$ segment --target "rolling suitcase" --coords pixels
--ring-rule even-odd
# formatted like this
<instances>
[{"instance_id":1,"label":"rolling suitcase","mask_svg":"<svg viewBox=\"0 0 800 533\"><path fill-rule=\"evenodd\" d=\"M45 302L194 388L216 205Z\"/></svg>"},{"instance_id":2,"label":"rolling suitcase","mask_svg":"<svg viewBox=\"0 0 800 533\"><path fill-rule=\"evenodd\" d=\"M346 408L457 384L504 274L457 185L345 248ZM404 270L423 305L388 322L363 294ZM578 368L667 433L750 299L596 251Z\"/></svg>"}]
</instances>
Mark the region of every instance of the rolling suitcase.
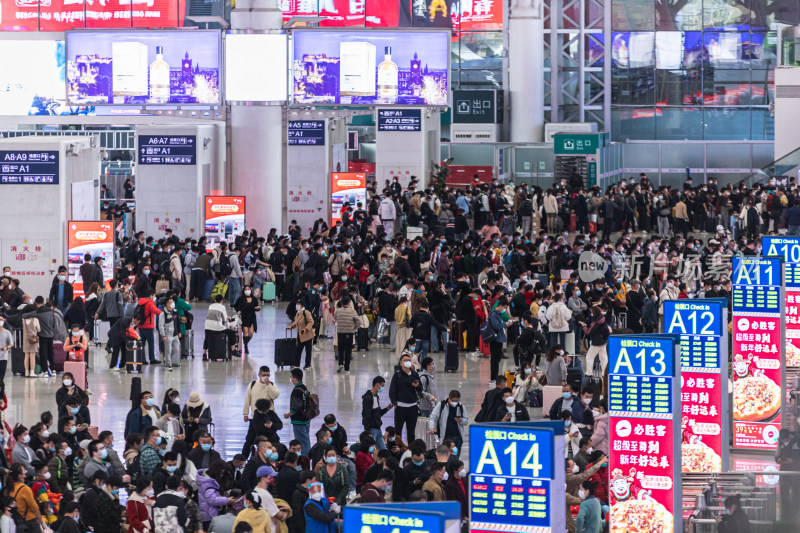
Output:
<instances>
[{"instance_id":1,"label":"rolling suitcase","mask_svg":"<svg viewBox=\"0 0 800 533\"><path fill-rule=\"evenodd\" d=\"M582 369L578 368L568 368L567 373L567 384L572 386L573 385L577 387L580 390L582 387L583 374Z\"/></svg>"},{"instance_id":2,"label":"rolling suitcase","mask_svg":"<svg viewBox=\"0 0 800 533\"><path fill-rule=\"evenodd\" d=\"M262 287L262 300L266 302L276 303L276 286L274 282L265 282Z\"/></svg>"},{"instance_id":3,"label":"rolling suitcase","mask_svg":"<svg viewBox=\"0 0 800 533\"><path fill-rule=\"evenodd\" d=\"M181 347L182 357L186 358L190 357L194 358L194 330L186 330L186 332L181 338Z\"/></svg>"},{"instance_id":4,"label":"rolling suitcase","mask_svg":"<svg viewBox=\"0 0 800 533\"><path fill-rule=\"evenodd\" d=\"M201 299L206 301L210 301L212 292L216 284L215 280L212 278L206 280L203 290L202 298Z\"/></svg>"},{"instance_id":5,"label":"rolling suitcase","mask_svg":"<svg viewBox=\"0 0 800 533\"><path fill-rule=\"evenodd\" d=\"M300 359L296 349L297 346L295 338L288 336L290 330L286 329L287 336L283 339L279 338L275 339L275 345L274 364L280 369L286 366L293 367L299 367Z\"/></svg>"},{"instance_id":6,"label":"rolling suitcase","mask_svg":"<svg viewBox=\"0 0 800 533\"><path fill-rule=\"evenodd\" d=\"M429 433L429 418L425 417L418 417L415 429L415 438L422 439L425 441L426 450L434 450L439 444L438 435Z\"/></svg>"},{"instance_id":7,"label":"rolling suitcase","mask_svg":"<svg viewBox=\"0 0 800 533\"><path fill-rule=\"evenodd\" d=\"M228 360L227 334L224 332L215 332L208 338L208 359L212 361L219 360Z\"/></svg>"},{"instance_id":8,"label":"rolling suitcase","mask_svg":"<svg viewBox=\"0 0 800 533\"><path fill-rule=\"evenodd\" d=\"M53 347L54 357L53 371L58 372L63 372L65 363L67 360L67 354L63 347L63 343L54 343Z\"/></svg>"},{"instance_id":9,"label":"rolling suitcase","mask_svg":"<svg viewBox=\"0 0 800 533\"><path fill-rule=\"evenodd\" d=\"M457 372L459 365L459 348L457 343L452 341L448 341L445 348L444 372Z\"/></svg>"},{"instance_id":10,"label":"rolling suitcase","mask_svg":"<svg viewBox=\"0 0 800 533\"><path fill-rule=\"evenodd\" d=\"M14 345L11 351L11 359L12 375L25 375L24 360L25 357L23 349L23 329L15 329L13 332Z\"/></svg>"},{"instance_id":11,"label":"rolling suitcase","mask_svg":"<svg viewBox=\"0 0 800 533\"><path fill-rule=\"evenodd\" d=\"M64 363L64 372L70 372L74 377L74 381L75 385L85 390L86 386L86 363L82 361L68 361Z\"/></svg>"},{"instance_id":12,"label":"rolling suitcase","mask_svg":"<svg viewBox=\"0 0 800 533\"><path fill-rule=\"evenodd\" d=\"M142 350L143 345L140 340L136 340L128 339L126 342L126 362L125 366L127 373L141 372L142 360L143 355Z\"/></svg>"},{"instance_id":13,"label":"rolling suitcase","mask_svg":"<svg viewBox=\"0 0 800 533\"><path fill-rule=\"evenodd\" d=\"M482 338L479 339L480 344L479 349L481 354L486 355L491 355L491 352L489 344L484 342Z\"/></svg>"},{"instance_id":14,"label":"rolling suitcase","mask_svg":"<svg viewBox=\"0 0 800 533\"><path fill-rule=\"evenodd\" d=\"M466 330L465 321L461 320L453 320L451 328L452 330L451 338L455 339L458 344L458 348L463 350L466 349Z\"/></svg>"},{"instance_id":15,"label":"rolling suitcase","mask_svg":"<svg viewBox=\"0 0 800 533\"><path fill-rule=\"evenodd\" d=\"M569 231L573 232L576 231L577 227L577 217L575 213L570 214L569 225Z\"/></svg>"},{"instance_id":16,"label":"rolling suitcase","mask_svg":"<svg viewBox=\"0 0 800 533\"><path fill-rule=\"evenodd\" d=\"M356 351L369 351L369 328L359 328L356 334Z\"/></svg>"}]
</instances>

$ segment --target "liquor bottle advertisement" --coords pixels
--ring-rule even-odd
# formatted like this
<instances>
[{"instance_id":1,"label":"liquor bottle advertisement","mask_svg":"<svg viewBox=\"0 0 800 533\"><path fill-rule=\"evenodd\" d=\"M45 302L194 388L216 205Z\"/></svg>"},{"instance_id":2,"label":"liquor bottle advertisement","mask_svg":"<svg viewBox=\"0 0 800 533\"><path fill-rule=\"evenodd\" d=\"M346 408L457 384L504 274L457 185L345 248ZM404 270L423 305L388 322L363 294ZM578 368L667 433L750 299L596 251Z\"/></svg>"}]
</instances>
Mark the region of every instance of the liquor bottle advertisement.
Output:
<instances>
[{"instance_id":1,"label":"liquor bottle advertisement","mask_svg":"<svg viewBox=\"0 0 800 533\"><path fill-rule=\"evenodd\" d=\"M293 99L295 104L320 104L367 105L375 103L405 105L449 105L449 32L432 30L407 32L379 31L339 31L295 30L294 36L293 79Z\"/></svg>"},{"instance_id":2,"label":"liquor bottle advertisement","mask_svg":"<svg viewBox=\"0 0 800 533\"><path fill-rule=\"evenodd\" d=\"M67 32L66 45L66 67L67 99L70 105L125 104L218 104L220 100L220 37L217 31L170 31L94 32Z\"/></svg>"}]
</instances>

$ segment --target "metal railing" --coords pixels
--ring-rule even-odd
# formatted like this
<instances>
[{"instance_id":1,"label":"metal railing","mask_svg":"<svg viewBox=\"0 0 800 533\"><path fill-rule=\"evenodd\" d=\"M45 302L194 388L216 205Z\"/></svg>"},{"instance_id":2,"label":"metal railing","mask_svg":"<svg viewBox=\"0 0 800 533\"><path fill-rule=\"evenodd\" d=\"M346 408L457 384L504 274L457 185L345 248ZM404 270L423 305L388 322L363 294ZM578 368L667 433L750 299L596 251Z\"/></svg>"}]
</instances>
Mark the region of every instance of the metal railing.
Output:
<instances>
[{"instance_id":1,"label":"metal railing","mask_svg":"<svg viewBox=\"0 0 800 533\"><path fill-rule=\"evenodd\" d=\"M135 130L7 130L5 131L0 131L0 137L5 138L13 138L31 136L84 137L89 137L96 136L99 142L99 146L108 150L135 150L136 147Z\"/></svg>"}]
</instances>

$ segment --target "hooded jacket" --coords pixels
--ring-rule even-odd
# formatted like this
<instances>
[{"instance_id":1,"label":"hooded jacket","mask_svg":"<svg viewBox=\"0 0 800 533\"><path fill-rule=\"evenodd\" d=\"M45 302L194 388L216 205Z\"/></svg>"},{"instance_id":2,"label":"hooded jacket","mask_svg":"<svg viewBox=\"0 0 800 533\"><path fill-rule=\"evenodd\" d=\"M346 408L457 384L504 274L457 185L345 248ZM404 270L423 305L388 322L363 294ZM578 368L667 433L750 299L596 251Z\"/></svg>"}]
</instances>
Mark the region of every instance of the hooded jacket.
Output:
<instances>
[{"instance_id":1,"label":"hooded jacket","mask_svg":"<svg viewBox=\"0 0 800 533\"><path fill-rule=\"evenodd\" d=\"M219 515L220 508L228 504L228 499L220 494L220 486L215 479L205 476L205 470L199 472L197 476L198 494L198 500L200 516L201 521L206 522Z\"/></svg>"}]
</instances>

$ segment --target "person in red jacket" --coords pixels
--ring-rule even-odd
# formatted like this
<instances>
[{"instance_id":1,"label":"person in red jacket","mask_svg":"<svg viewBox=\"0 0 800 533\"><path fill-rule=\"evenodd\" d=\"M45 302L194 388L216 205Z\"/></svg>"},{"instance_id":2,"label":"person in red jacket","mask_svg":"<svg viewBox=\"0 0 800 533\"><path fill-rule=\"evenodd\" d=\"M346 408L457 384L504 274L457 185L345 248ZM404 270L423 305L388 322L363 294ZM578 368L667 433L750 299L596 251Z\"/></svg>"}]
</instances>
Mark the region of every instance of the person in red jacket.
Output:
<instances>
[{"instance_id":1,"label":"person in red jacket","mask_svg":"<svg viewBox=\"0 0 800 533\"><path fill-rule=\"evenodd\" d=\"M359 450L355 458L356 474L356 483L357 487L361 486L363 482L364 474L375 461L374 457L375 451L375 440L369 433L365 432L359 436Z\"/></svg>"},{"instance_id":2,"label":"person in red jacket","mask_svg":"<svg viewBox=\"0 0 800 533\"><path fill-rule=\"evenodd\" d=\"M160 361L156 360L155 355L155 317L162 313L155 304L156 292L151 289L148 294L148 297L143 297L138 300L135 314L139 319L140 322L138 327L140 335L142 339L142 347L143 353L145 344L147 344L150 364L160 364ZM142 364L148 364L147 359L143 358Z\"/></svg>"},{"instance_id":3,"label":"person in red jacket","mask_svg":"<svg viewBox=\"0 0 800 533\"><path fill-rule=\"evenodd\" d=\"M140 476L137 480L135 486L135 491L130 496L127 502L126 509L126 513L130 529L130 533L154 533L154 524L150 517L151 513L151 509L154 503L154 492L152 480L146 476Z\"/></svg>"},{"instance_id":4,"label":"person in red jacket","mask_svg":"<svg viewBox=\"0 0 800 533\"><path fill-rule=\"evenodd\" d=\"M361 488L361 503L386 503L385 496L385 492L391 490L394 480L394 475L392 471L388 470L383 470L379 472L375 481L371 483L365 483Z\"/></svg>"}]
</instances>

